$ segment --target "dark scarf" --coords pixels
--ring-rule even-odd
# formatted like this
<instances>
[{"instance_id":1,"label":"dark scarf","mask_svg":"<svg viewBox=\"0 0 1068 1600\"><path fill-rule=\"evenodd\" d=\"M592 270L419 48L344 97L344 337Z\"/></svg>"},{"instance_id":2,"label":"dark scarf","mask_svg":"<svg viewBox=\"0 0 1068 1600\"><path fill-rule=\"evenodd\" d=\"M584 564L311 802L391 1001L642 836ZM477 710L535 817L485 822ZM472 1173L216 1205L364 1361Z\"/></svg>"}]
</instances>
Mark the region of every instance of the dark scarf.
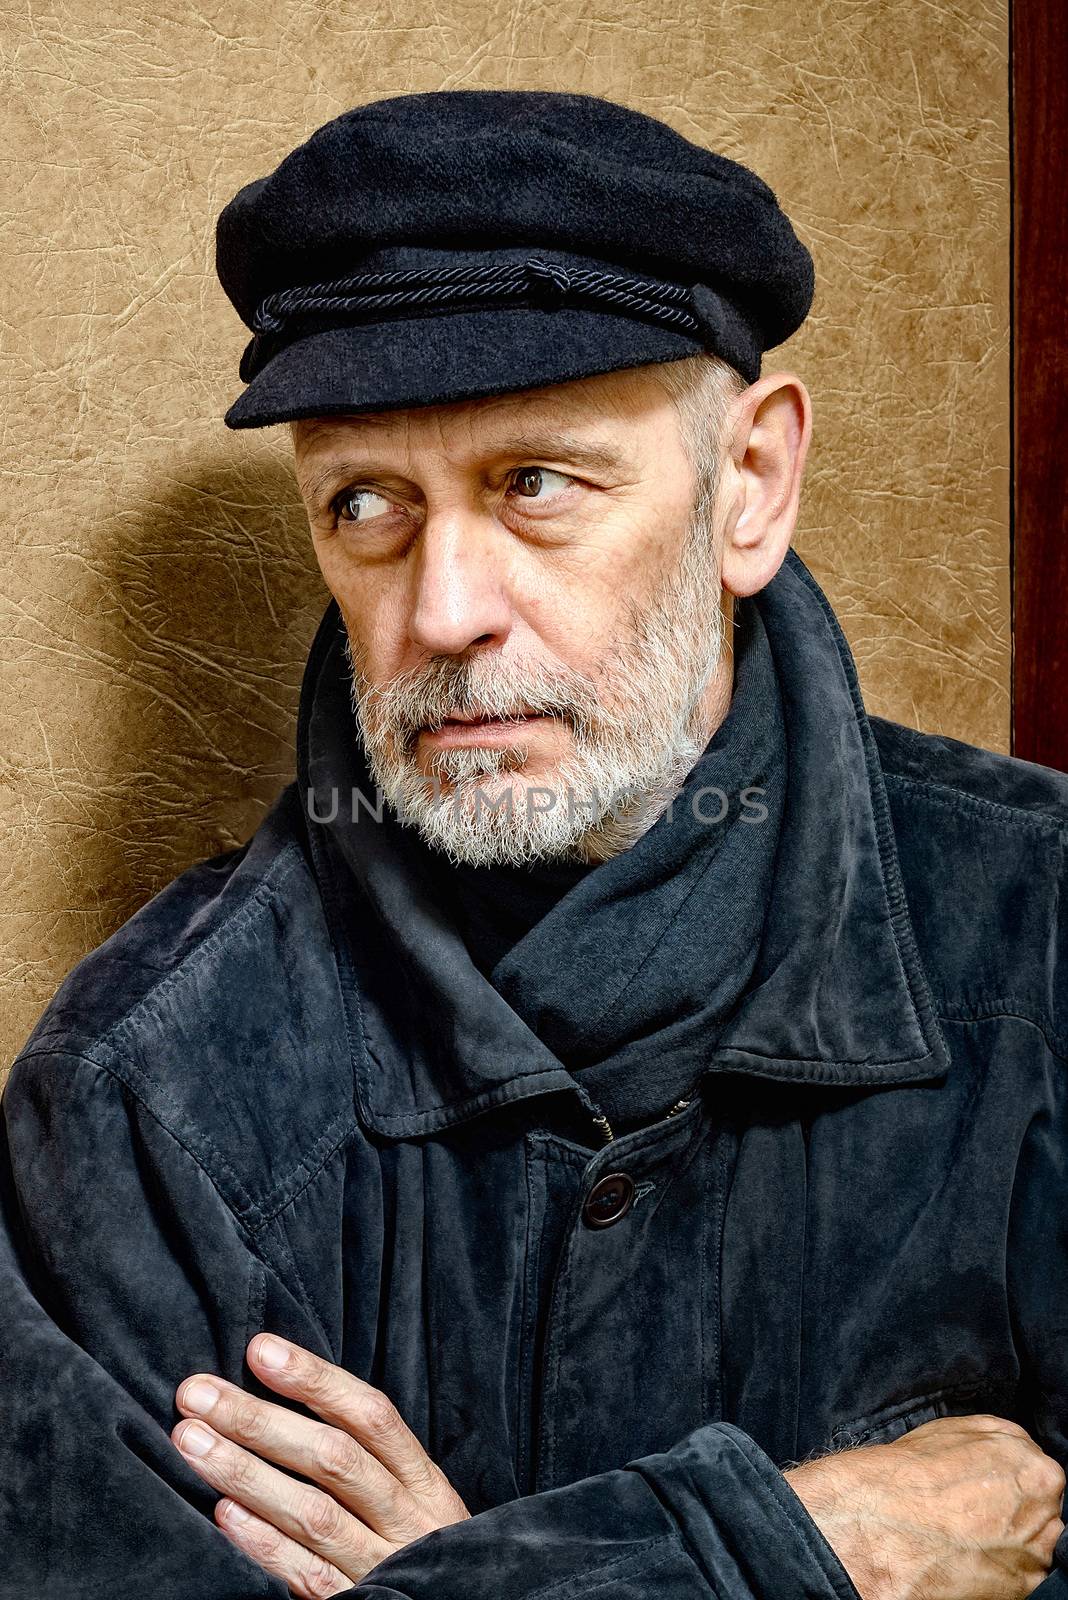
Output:
<instances>
[{"instance_id":1,"label":"dark scarf","mask_svg":"<svg viewBox=\"0 0 1068 1600\"><path fill-rule=\"evenodd\" d=\"M669 809L632 846L601 864L540 864L523 868L454 866L407 828L401 830L408 861L435 893L444 912L454 918L474 962L513 1009L580 1080L617 1132L659 1116L692 1088L720 1027L746 989L759 948L782 816L786 776L786 732L777 676L764 622L751 599L735 604L735 685L728 712ZM742 799L749 787L763 792Z\"/></svg>"}]
</instances>

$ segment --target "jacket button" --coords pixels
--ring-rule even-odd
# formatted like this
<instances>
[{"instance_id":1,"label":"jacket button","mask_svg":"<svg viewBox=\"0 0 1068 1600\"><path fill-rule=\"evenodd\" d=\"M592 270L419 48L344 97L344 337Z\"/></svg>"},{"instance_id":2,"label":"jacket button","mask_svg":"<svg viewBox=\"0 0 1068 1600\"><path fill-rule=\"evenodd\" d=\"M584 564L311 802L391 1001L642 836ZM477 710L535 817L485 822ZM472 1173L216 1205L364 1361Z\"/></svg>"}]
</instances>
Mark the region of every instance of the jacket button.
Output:
<instances>
[{"instance_id":1,"label":"jacket button","mask_svg":"<svg viewBox=\"0 0 1068 1600\"><path fill-rule=\"evenodd\" d=\"M588 1226L598 1228L610 1226L626 1215L632 1205L635 1189L634 1181L627 1173L613 1172L602 1177L591 1189L583 1205L583 1219Z\"/></svg>"}]
</instances>

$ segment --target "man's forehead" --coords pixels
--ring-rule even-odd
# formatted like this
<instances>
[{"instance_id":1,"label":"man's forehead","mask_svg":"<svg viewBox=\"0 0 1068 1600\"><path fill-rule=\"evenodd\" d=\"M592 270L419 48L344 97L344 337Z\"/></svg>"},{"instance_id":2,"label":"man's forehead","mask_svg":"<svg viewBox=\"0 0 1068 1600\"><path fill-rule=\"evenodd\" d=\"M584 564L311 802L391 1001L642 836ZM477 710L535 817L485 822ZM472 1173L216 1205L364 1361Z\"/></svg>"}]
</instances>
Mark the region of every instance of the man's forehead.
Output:
<instances>
[{"instance_id":1,"label":"man's forehead","mask_svg":"<svg viewBox=\"0 0 1068 1600\"><path fill-rule=\"evenodd\" d=\"M579 383L442 405L366 413L348 413L300 420L290 425L297 457L306 462L325 460L337 454L356 455L390 446L403 450L411 440L450 440L483 452L528 445L543 450L555 445L558 450L585 450L592 456L601 455L606 466L637 444L634 406L621 403L622 389L589 393L589 380Z\"/></svg>"},{"instance_id":2,"label":"man's forehead","mask_svg":"<svg viewBox=\"0 0 1068 1600\"><path fill-rule=\"evenodd\" d=\"M394 411L354 411L293 421L293 438L306 445L382 437L388 434L402 434L429 421L447 425L452 421L469 423L486 435L495 427L503 431L521 424L561 423L573 429L583 423L594 427L600 418L619 418L635 411L635 401L647 395L651 378L648 368L629 369L618 373L599 373L593 378L581 378L567 384L548 384L540 389L524 389L512 394L486 395L475 400L453 400L443 405L407 406Z\"/></svg>"}]
</instances>

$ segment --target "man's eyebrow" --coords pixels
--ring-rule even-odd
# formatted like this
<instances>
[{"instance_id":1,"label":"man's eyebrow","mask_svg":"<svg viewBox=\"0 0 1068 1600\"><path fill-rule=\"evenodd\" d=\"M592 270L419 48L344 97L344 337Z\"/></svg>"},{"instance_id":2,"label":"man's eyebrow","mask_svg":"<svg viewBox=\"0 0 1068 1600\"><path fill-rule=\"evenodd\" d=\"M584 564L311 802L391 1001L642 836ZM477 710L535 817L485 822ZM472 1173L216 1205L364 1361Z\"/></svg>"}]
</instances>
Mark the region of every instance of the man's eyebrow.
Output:
<instances>
[{"instance_id":1,"label":"man's eyebrow","mask_svg":"<svg viewBox=\"0 0 1068 1600\"><path fill-rule=\"evenodd\" d=\"M495 442L482 453L486 459L505 457L532 461L552 459L595 470L610 471L620 469L625 457L616 447L594 440L552 431L542 433L526 432L510 435ZM347 480L371 471L375 453L373 441L368 442L363 460L354 452L331 460L301 482L302 491L311 502L332 482Z\"/></svg>"},{"instance_id":2,"label":"man's eyebrow","mask_svg":"<svg viewBox=\"0 0 1068 1600\"><path fill-rule=\"evenodd\" d=\"M555 431L537 432L529 431L511 435L499 441L488 451L486 455L520 457L536 460L548 458L567 461L600 470L611 470L623 465L624 455L619 449L609 444Z\"/></svg>"}]
</instances>

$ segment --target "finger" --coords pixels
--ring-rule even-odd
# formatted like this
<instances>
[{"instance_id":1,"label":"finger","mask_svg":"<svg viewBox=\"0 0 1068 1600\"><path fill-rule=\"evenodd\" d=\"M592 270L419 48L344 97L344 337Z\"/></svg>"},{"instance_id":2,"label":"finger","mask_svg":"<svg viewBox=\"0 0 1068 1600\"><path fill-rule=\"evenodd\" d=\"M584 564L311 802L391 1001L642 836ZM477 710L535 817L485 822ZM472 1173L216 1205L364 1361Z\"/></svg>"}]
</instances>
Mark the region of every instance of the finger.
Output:
<instances>
[{"instance_id":1,"label":"finger","mask_svg":"<svg viewBox=\"0 0 1068 1600\"><path fill-rule=\"evenodd\" d=\"M183 1421L172 1431L172 1438L188 1463L213 1487L271 1523L280 1531L345 1572L361 1575L395 1549L352 1515L331 1496L315 1486L301 1484L225 1438L201 1421Z\"/></svg>"},{"instance_id":2,"label":"finger","mask_svg":"<svg viewBox=\"0 0 1068 1600\"><path fill-rule=\"evenodd\" d=\"M176 1396L178 1407L186 1416L208 1419L213 1430L278 1465L300 1473L326 1489L361 1520L392 1543L408 1543L437 1526L425 1503L420 1503L381 1462L345 1431L301 1416L286 1407L261 1400L225 1380L206 1374L195 1374L181 1383Z\"/></svg>"},{"instance_id":3,"label":"finger","mask_svg":"<svg viewBox=\"0 0 1068 1600\"><path fill-rule=\"evenodd\" d=\"M317 1414L359 1440L414 1496L453 1511L463 1503L385 1394L352 1374L275 1335L259 1334L248 1345L249 1364L268 1387L298 1399Z\"/></svg>"},{"instance_id":4,"label":"finger","mask_svg":"<svg viewBox=\"0 0 1068 1600\"><path fill-rule=\"evenodd\" d=\"M228 1538L263 1569L282 1580L299 1600L323 1600L341 1593L352 1586L352 1579L323 1558L303 1548L270 1524L233 1501L223 1497L215 1506L215 1519Z\"/></svg>"}]
</instances>

